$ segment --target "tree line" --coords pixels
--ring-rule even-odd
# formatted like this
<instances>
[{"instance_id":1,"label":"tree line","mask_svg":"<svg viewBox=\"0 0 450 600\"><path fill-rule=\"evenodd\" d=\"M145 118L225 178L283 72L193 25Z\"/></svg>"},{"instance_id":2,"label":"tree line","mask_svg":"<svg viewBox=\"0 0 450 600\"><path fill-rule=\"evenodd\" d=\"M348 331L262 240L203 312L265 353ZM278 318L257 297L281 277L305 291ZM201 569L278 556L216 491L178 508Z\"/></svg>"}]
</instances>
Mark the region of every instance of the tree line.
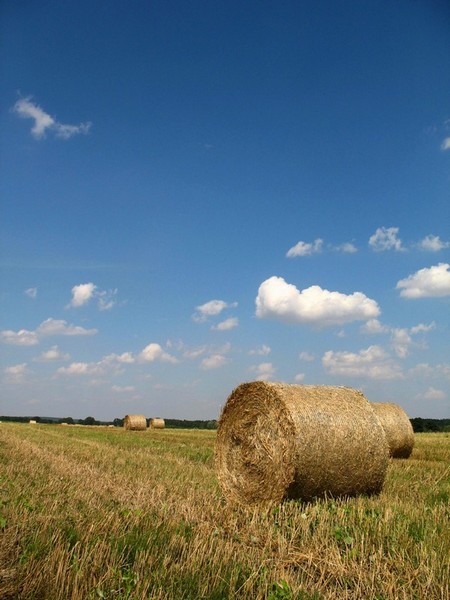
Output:
<instances>
[{"instance_id":1,"label":"tree line","mask_svg":"<svg viewBox=\"0 0 450 600\"><path fill-rule=\"evenodd\" d=\"M0 416L0 421L11 422L21 422L28 423L31 419L38 423L53 424L58 424L65 423L73 425L77 424L81 425L96 426L101 425L105 426L112 425L116 427L123 427L124 418L116 418L111 421L100 421L91 416L89 416L84 419L75 419L71 417L60 418L52 417L29 416L25 417L13 416ZM437 419L416 417L410 419L414 432L450 432L450 419ZM184 429L208 429L213 430L217 428L217 420L196 420L174 419L165 419L165 424L166 428ZM150 419L147 419L148 426Z\"/></svg>"}]
</instances>

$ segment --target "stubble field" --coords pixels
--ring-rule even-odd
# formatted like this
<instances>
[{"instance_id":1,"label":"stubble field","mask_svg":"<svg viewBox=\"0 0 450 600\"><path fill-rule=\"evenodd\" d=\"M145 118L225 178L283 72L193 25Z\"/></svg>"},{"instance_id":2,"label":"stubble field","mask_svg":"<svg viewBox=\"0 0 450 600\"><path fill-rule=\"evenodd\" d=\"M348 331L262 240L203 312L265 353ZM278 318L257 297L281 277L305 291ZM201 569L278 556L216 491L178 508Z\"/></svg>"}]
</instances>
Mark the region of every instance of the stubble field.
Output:
<instances>
[{"instance_id":1,"label":"stubble field","mask_svg":"<svg viewBox=\"0 0 450 600\"><path fill-rule=\"evenodd\" d=\"M383 491L379 496L339 500L327 499L304 504L290 501L265 511L228 507L220 493L214 467L215 432L195 430L150 430L138 433L121 429L2 423L0 427L0 599L5 600L85 600L198 599L399 600L448 600L450 593L450 434L417 434L412 458L391 461Z\"/></svg>"}]
</instances>

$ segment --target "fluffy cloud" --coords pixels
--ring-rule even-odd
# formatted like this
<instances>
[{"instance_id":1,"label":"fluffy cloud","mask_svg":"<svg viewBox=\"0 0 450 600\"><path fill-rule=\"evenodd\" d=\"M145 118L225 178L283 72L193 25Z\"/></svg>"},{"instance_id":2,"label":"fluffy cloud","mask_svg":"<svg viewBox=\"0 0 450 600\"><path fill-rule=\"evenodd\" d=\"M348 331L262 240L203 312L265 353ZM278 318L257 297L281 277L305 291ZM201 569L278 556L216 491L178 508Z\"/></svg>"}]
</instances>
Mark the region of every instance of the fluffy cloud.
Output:
<instances>
[{"instance_id":1,"label":"fluffy cloud","mask_svg":"<svg viewBox=\"0 0 450 600\"><path fill-rule=\"evenodd\" d=\"M357 378L382 379L388 380L404 378L400 368L382 348L378 346L370 346L370 347L357 353L343 351L337 352L331 351L327 351L322 358L322 363L324 367L329 373L333 375Z\"/></svg>"},{"instance_id":2,"label":"fluffy cloud","mask_svg":"<svg viewBox=\"0 0 450 600\"><path fill-rule=\"evenodd\" d=\"M56 137L62 139L66 140L78 134L88 134L92 123L81 123L78 125L63 124L57 121L36 104L32 102L30 98L20 98L14 105L13 110L20 118L29 118L35 121L31 131L32 135L37 139L43 138L48 130L53 131Z\"/></svg>"},{"instance_id":3,"label":"fluffy cloud","mask_svg":"<svg viewBox=\"0 0 450 600\"><path fill-rule=\"evenodd\" d=\"M36 330L37 336L49 336L56 335L75 336L94 335L99 331L94 328L90 329L86 329L80 326L76 326L69 324L64 320L60 320L49 318L40 324Z\"/></svg>"},{"instance_id":4,"label":"fluffy cloud","mask_svg":"<svg viewBox=\"0 0 450 600\"><path fill-rule=\"evenodd\" d=\"M153 362L157 361L166 362L174 364L178 363L178 359L171 355L165 352L161 346L157 343L150 343L143 349L139 356L139 360L142 362Z\"/></svg>"},{"instance_id":5,"label":"fluffy cloud","mask_svg":"<svg viewBox=\"0 0 450 600\"><path fill-rule=\"evenodd\" d=\"M136 388L133 386L123 386L113 385L111 388L112 392L117 393L132 393L136 391Z\"/></svg>"},{"instance_id":6,"label":"fluffy cloud","mask_svg":"<svg viewBox=\"0 0 450 600\"><path fill-rule=\"evenodd\" d=\"M437 389L433 387L429 387L424 394L420 395L417 399L430 400L443 400L446 398L446 394L444 391Z\"/></svg>"},{"instance_id":7,"label":"fluffy cloud","mask_svg":"<svg viewBox=\"0 0 450 600\"><path fill-rule=\"evenodd\" d=\"M117 302L116 302L115 297L118 292L117 288L109 291L99 290L97 286L91 282L89 283L76 285L72 289L72 298L66 308L78 308L84 306L93 298L97 299L97 305L100 311L109 310L115 306Z\"/></svg>"},{"instance_id":8,"label":"fluffy cloud","mask_svg":"<svg viewBox=\"0 0 450 600\"><path fill-rule=\"evenodd\" d=\"M271 351L271 348L268 346L263 344L261 347L254 350L249 351L249 355L257 355L264 356L268 355Z\"/></svg>"},{"instance_id":9,"label":"fluffy cloud","mask_svg":"<svg viewBox=\"0 0 450 600\"><path fill-rule=\"evenodd\" d=\"M445 151L450 149L450 137L448 137L444 139L441 145L441 149Z\"/></svg>"},{"instance_id":10,"label":"fluffy cloud","mask_svg":"<svg viewBox=\"0 0 450 600\"><path fill-rule=\"evenodd\" d=\"M4 372L6 377L6 382L9 383L18 384L23 383L28 372L28 368L26 363L19 364L4 368Z\"/></svg>"},{"instance_id":11,"label":"fluffy cloud","mask_svg":"<svg viewBox=\"0 0 450 600\"><path fill-rule=\"evenodd\" d=\"M36 332L31 331L23 329L17 332L10 330L5 330L0 332L0 339L5 343L10 345L23 346L31 346L36 345L40 342L36 333Z\"/></svg>"},{"instance_id":12,"label":"fluffy cloud","mask_svg":"<svg viewBox=\"0 0 450 600\"><path fill-rule=\"evenodd\" d=\"M439 236L429 235L419 242L419 247L423 250L427 251L436 252L446 248L450 248L450 242L445 242L441 240Z\"/></svg>"},{"instance_id":13,"label":"fluffy cloud","mask_svg":"<svg viewBox=\"0 0 450 600\"><path fill-rule=\"evenodd\" d=\"M103 374L104 370L100 363L93 363L75 362L66 367L61 367L57 370L57 374L73 376L71 375L81 375L86 376L99 375Z\"/></svg>"},{"instance_id":14,"label":"fluffy cloud","mask_svg":"<svg viewBox=\"0 0 450 600\"><path fill-rule=\"evenodd\" d=\"M212 355L202 360L201 365L200 363L200 368L204 370L210 370L219 368L224 366L227 362L226 357L221 354L212 354Z\"/></svg>"},{"instance_id":15,"label":"fluffy cloud","mask_svg":"<svg viewBox=\"0 0 450 600\"><path fill-rule=\"evenodd\" d=\"M35 331L31 331L23 329L17 332L10 330L5 330L0 332L0 338L3 343L20 346L33 346L38 344L41 337L47 336L58 335L76 336L79 335L93 335L97 333L97 329L86 329L80 326L68 325L66 321L49 318L40 324Z\"/></svg>"},{"instance_id":16,"label":"fluffy cloud","mask_svg":"<svg viewBox=\"0 0 450 600\"><path fill-rule=\"evenodd\" d=\"M274 375L276 370L270 362L266 362L255 366L251 367L251 371L255 373L256 380L261 381L265 381L271 379Z\"/></svg>"},{"instance_id":17,"label":"fluffy cloud","mask_svg":"<svg viewBox=\"0 0 450 600\"><path fill-rule=\"evenodd\" d=\"M318 238L313 243L307 243L303 241L299 241L296 245L289 249L286 254L286 257L291 258L302 256L310 255L315 253L319 253L322 251L323 243L323 239Z\"/></svg>"},{"instance_id":18,"label":"fluffy cloud","mask_svg":"<svg viewBox=\"0 0 450 600\"><path fill-rule=\"evenodd\" d=\"M354 244L349 242L347 242L335 247L335 250L340 251L344 253L354 253L358 252L358 250Z\"/></svg>"},{"instance_id":19,"label":"fluffy cloud","mask_svg":"<svg viewBox=\"0 0 450 600\"><path fill-rule=\"evenodd\" d=\"M369 319L365 324L361 326L360 331L363 333L372 335L375 334L380 334L387 333L391 330L388 326L384 325L377 319Z\"/></svg>"},{"instance_id":20,"label":"fluffy cloud","mask_svg":"<svg viewBox=\"0 0 450 600\"><path fill-rule=\"evenodd\" d=\"M300 383L304 381L305 377L305 374L303 373L299 373L295 375L294 380L296 383Z\"/></svg>"},{"instance_id":21,"label":"fluffy cloud","mask_svg":"<svg viewBox=\"0 0 450 600\"><path fill-rule=\"evenodd\" d=\"M82 306L89 302L89 301L94 295L96 289L96 285L92 283L87 283L74 286L71 291L72 291L72 298L68 306L69 307L77 308Z\"/></svg>"},{"instance_id":22,"label":"fluffy cloud","mask_svg":"<svg viewBox=\"0 0 450 600\"><path fill-rule=\"evenodd\" d=\"M360 292L356 292L350 295L346 295L335 291L331 292L318 286L312 286L300 291L293 285L286 282L283 278L274 276L261 283L256 300L256 316L260 318L272 318L291 323L305 323L323 326L341 325L352 321L369 319L377 317L381 313L377 303Z\"/></svg>"},{"instance_id":23,"label":"fluffy cloud","mask_svg":"<svg viewBox=\"0 0 450 600\"><path fill-rule=\"evenodd\" d=\"M237 302L229 304L222 300L212 300L204 304L196 307L196 313L192 316L193 320L199 323L204 322L210 317L219 315L222 311L228 308L234 308L237 306Z\"/></svg>"},{"instance_id":24,"label":"fluffy cloud","mask_svg":"<svg viewBox=\"0 0 450 600\"><path fill-rule=\"evenodd\" d=\"M314 355L308 352L304 351L303 351L299 353L299 360L307 362L313 362L315 359Z\"/></svg>"},{"instance_id":25,"label":"fluffy cloud","mask_svg":"<svg viewBox=\"0 0 450 600\"><path fill-rule=\"evenodd\" d=\"M450 263L439 263L438 265L422 269L418 271L414 274L398 282L396 288L401 290L400 297L411 298L438 297L450 295Z\"/></svg>"},{"instance_id":26,"label":"fluffy cloud","mask_svg":"<svg viewBox=\"0 0 450 600\"><path fill-rule=\"evenodd\" d=\"M369 246L375 251L379 251L394 250L399 251L403 250L402 243L400 239L397 236L399 229L400 228L392 227L389 228L383 227L377 229L375 233L369 238Z\"/></svg>"},{"instance_id":27,"label":"fluffy cloud","mask_svg":"<svg viewBox=\"0 0 450 600\"><path fill-rule=\"evenodd\" d=\"M44 351L41 355L33 359L33 361L38 362L43 362L64 361L69 360L70 355L66 353L62 353L59 349L57 345L53 345L48 351Z\"/></svg>"},{"instance_id":28,"label":"fluffy cloud","mask_svg":"<svg viewBox=\"0 0 450 600\"><path fill-rule=\"evenodd\" d=\"M231 317L219 323L215 326L212 329L220 331L224 331L232 329L238 326L239 322L238 318L234 317Z\"/></svg>"}]
</instances>

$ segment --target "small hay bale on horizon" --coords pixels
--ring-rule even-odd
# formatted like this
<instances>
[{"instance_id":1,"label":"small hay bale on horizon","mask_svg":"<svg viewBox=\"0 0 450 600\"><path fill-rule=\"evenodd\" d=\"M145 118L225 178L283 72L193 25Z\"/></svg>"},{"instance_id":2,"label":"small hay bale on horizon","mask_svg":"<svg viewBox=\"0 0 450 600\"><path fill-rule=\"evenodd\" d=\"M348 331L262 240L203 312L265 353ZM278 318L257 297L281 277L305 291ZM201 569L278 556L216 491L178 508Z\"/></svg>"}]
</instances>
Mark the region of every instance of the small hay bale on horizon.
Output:
<instances>
[{"instance_id":1,"label":"small hay bale on horizon","mask_svg":"<svg viewBox=\"0 0 450 600\"><path fill-rule=\"evenodd\" d=\"M403 408L397 404L393 403L385 403L371 402L371 405L385 432L389 448L391 458L407 458L411 455L414 445L414 431L410 420Z\"/></svg>"},{"instance_id":2,"label":"small hay bale on horizon","mask_svg":"<svg viewBox=\"0 0 450 600\"><path fill-rule=\"evenodd\" d=\"M164 419L160 418L152 418L150 419L149 428L152 429L164 429L165 427L165 423Z\"/></svg>"},{"instance_id":3,"label":"small hay bale on horizon","mask_svg":"<svg viewBox=\"0 0 450 600\"><path fill-rule=\"evenodd\" d=\"M147 421L144 415L133 414L135 415L126 415L124 419L124 423L123 425L126 430L147 430Z\"/></svg>"},{"instance_id":4,"label":"small hay bale on horizon","mask_svg":"<svg viewBox=\"0 0 450 600\"><path fill-rule=\"evenodd\" d=\"M29 420L29 424L37 424L37 421L35 420Z\"/></svg>"},{"instance_id":5,"label":"small hay bale on horizon","mask_svg":"<svg viewBox=\"0 0 450 600\"><path fill-rule=\"evenodd\" d=\"M369 402L362 393L352 388L328 386L310 386L257 381L240 384L228 398L221 414L218 425L215 457L218 480L227 501L247 505L269 505L287 499L310 500L317 497L353 496L359 494L375 494L381 491L389 462L389 452L385 433Z\"/></svg>"}]
</instances>

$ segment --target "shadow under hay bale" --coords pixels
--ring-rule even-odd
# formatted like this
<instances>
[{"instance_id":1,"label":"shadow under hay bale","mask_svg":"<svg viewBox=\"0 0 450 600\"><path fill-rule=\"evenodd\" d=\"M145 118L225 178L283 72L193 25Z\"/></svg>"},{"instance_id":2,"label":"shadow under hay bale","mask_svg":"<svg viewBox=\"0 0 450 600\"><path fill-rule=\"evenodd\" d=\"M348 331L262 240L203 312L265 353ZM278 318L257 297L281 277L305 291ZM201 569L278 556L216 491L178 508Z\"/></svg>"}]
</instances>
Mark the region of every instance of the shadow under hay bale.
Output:
<instances>
[{"instance_id":1,"label":"shadow under hay bale","mask_svg":"<svg viewBox=\"0 0 450 600\"><path fill-rule=\"evenodd\" d=\"M372 402L371 405L385 432L389 448L390 455L394 458L407 458L411 455L414 445L414 433L412 425L405 411L399 405L392 403L378 403Z\"/></svg>"},{"instance_id":2,"label":"shadow under hay bale","mask_svg":"<svg viewBox=\"0 0 450 600\"><path fill-rule=\"evenodd\" d=\"M306 501L316 497L380 493L383 485L389 460L388 446L384 432L368 401L361 392L350 388L326 386L308 386L256 381L242 384L231 393L223 409L218 425L215 459L218 477L223 493L229 501L249 505L259 505L277 503L284 499L300 499Z\"/></svg>"},{"instance_id":3,"label":"shadow under hay bale","mask_svg":"<svg viewBox=\"0 0 450 600\"><path fill-rule=\"evenodd\" d=\"M145 415L126 415L124 419L124 428L127 430L146 430L147 426L147 421Z\"/></svg>"},{"instance_id":4,"label":"shadow under hay bale","mask_svg":"<svg viewBox=\"0 0 450 600\"><path fill-rule=\"evenodd\" d=\"M164 419L160 418L151 418L150 421L149 425L150 429L164 429L165 427L165 423Z\"/></svg>"}]
</instances>

